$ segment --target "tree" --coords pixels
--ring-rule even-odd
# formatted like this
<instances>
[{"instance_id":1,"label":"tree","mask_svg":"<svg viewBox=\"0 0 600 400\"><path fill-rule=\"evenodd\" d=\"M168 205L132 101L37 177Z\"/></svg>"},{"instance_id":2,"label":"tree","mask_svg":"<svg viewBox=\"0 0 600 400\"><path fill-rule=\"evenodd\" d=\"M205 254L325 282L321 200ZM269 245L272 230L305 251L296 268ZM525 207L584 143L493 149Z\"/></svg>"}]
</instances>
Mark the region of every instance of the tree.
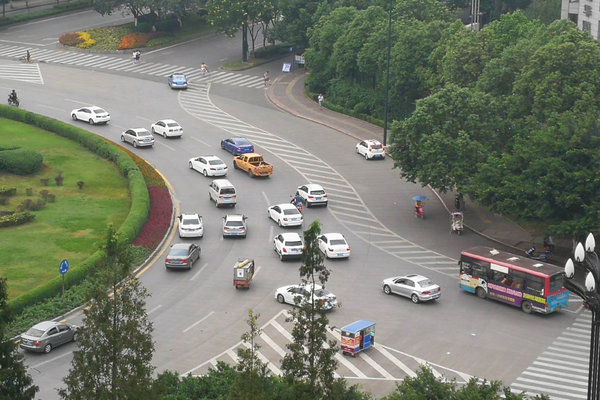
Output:
<instances>
[{"instance_id":1,"label":"tree","mask_svg":"<svg viewBox=\"0 0 600 400\"><path fill-rule=\"evenodd\" d=\"M337 343L327 339L327 329L329 322L321 303L314 301L314 288L317 283L324 287L331 272L323 264L323 256L318 247L317 238L321 231L319 221L315 220L304 233L304 241L305 247L301 258L300 275L302 283L309 289L303 301L297 298L296 302L300 303L298 308L291 311L290 321L293 321L294 325L292 332L293 342L287 345L290 352L285 355L282 364L282 369L286 378L294 381L305 380L310 395L312 399L328 398L335 383L334 373L338 364L334 358L337 351L336 347Z\"/></svg>"},{"instance_id":2,"label":"tree","mask_svg":"<svg viewBox=\"0 0 600 400\"><path fill-rule=\"evenodd\" d=\"M243 348L238 349L238 362L237 369L238 373L233 383L229 397L230 400L260 400L264 398L265 386L265 379L267 376L267 368L266 364L261 362L258 356L258 352L261 346L255 340L263 333L256 323L261 314L256 314L250 309L248 312L248 321L249 331L244 333L241 338L244 345Z\"/></svg>"},{"instance_id":3,"label":"tree","mask_svg":"<svg viewBox=\"0 0 600 400\"><path fill-rule=\"evenodd\" d=\"M39 388L33 384L33 380L28 374L23 363L23 356L17 352L15 343L9 338L5 338L7 325L12 319L11 311L7 303L6 278L0 278L0 399L23 400L32 400Z\"/></svg>"},{"instance_id":4,"label":"tree","mask_svg":"<svg viewBox=\"0 0 600 400\"><path fill-rule=\"evenodd\" d=\"M148 321L145 309L145 300L149 294L141 285L137 278L130 276L120 285L120 277L128 275L131 265L131 255L120 241L111 225L108 230L105 248L107 259L101 282L92 289L90 306L84 312L84 322L78 333L78 349L74 353L71 368L64 380L66 388L59 390L60 396L65 399L138 399L150 397L153 367L151 363L154 346L152 339L152 323ZM106 290L107 283L111 290L111 295Z\"/></svg>"}]
</instances>

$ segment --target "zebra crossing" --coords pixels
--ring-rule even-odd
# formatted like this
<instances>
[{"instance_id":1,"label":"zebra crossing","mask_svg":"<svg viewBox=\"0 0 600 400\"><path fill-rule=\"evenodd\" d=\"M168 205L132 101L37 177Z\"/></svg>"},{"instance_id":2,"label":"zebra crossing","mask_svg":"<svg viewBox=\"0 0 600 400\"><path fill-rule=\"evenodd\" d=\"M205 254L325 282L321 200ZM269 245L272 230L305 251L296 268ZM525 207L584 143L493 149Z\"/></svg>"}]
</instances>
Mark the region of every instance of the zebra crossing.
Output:
<instances>
[{"instance_id":1,"label":"zebra crossing","mask_svg":"<svg viewBox=\"0 0 600 400\"><path fill-rule=\"evenodd\" d=\"M38 64L8 64L6 65L0 65L0 79L7 79L43 85L44 83L42 75Z\"/></svg>"},{"instance_id":2,"label":"zebra crossing","mask_svg":"<svg viewBox=\"0 0 600 400\"><path fill-rule=\"evenodd\" d=\"M60 64L81 67L103 69L109 71L118 71L166 78L174 72L185 73L191 85L202 83L214 83L251 88L264 88L264 81L262 76L249 75L234 72L218 71L206 73L199 68L188 67L154 62L144 62L137 64L129 57L124 58L102 54L88 53L62 50L17 46L6 44L0 44L0 57L15 59L22 59L28 49L35 63L29 66L37 66L38 62Z\"/></svg>"},{"instance_id":3,"label":"zebra crossing","mask_svg":"<svg viewBox=\"0 0 600 400\"><path fill-rule=\"evenodd\" d=\"M416 377L419 369L423 366L427 366L438 379L450 381L454 380L459 384L463 384L469 381L472 377L471 375L436 364L376 342L371 348L361 353L355 358L343 356L340 351L334 356L338 364L334 377L352 380L402 381L405 377ZM286 345L293 342L291 331L293 327L293 322L287 322L290 315L287 310L282 310L261 327L261 332L255 341L260 347L257 354L260 359L274 375L283 375L280 366L283 358L288 351ZM180 375L185 376L191 374L195 376L205 375L211 368L215 368L220 361L232 365L238 363L237 350L248 345L241 341L231 347ZM339 343L341 342L339 329L327 329L328 339L332 339Z\"/></svg>"},{"instance_id":4,"label":"zebra crossing","mask_svg":"<svg viewBox=\"0 0 600 400\"><path fill-rule=\"evenodd\" d=\"M579 315L572 325L566 328L556 339L510 386L512 391L517 392L526 391L529 395L548 394L552 400L568 400L587 399L587 394L589 359L589 347L592 315L588 310Z\"/></svg>"},{"instance_id":5,"label":"zebra crossing","mask_svg":"<svg viewBox=\"0 0 600 400\"><path fill-rule=\"evenodd\" d=\"M350 183L338 172L324 161L300 147L278 136L248 124L221 110L212 103L209 96L210 84L193 87L179 94L179 105L191 115L229 133L234 137L241 136L248 138L255 145L267 150L294 169L309 182L319 184L325 188L329 197L328 209L336 220L363 240L376 248L404 261L454 277L457 273L457 260L418 245L388 229L370 210Z\"/></svg>"}]
</instances>

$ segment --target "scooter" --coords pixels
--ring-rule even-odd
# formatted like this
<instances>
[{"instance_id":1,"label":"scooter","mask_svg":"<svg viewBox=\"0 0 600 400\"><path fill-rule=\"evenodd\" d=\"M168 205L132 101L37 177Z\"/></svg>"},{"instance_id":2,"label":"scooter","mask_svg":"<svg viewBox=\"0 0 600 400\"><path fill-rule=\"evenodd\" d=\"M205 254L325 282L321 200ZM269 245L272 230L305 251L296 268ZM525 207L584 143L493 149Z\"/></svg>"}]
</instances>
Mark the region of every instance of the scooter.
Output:
<instances>
[{"instance_id":1,"label":"scooter","mask_svg":"<svg viewBox=\"0 0 600 400\"><path fill-rule=\"evenodd\" d=\"M525 252L525 255L529 258L542 261L546 261L550 258L551 251L548 247L543 253L534 253L536 252L536 248L537 247L534 246Z\"/></svg>"},{"instance_id":2,"label":"scooter","mask_svg":"<svg viewBox=\"0 0 600 400\"><path fill-rule=\"evenodd\" d=\"M292 196L291 204L293 204L298 210L301 214L303 211L303 203L301 202L296 202L296 196Z\"/></svg>"},{"instance_id":3,"label":"scooter","mask_svg":"<svg viewBox=\"0 0 600 400\"><path fill-rule=\"evenodd\" d=\"M419 207L415 207L415 217L424 219L424 210L422 206L417 206Z\"/></svg>"},{"instance_id":4,"label":"scooter","mask_svg":"<svg viewBox=\"0 0 600 400\"><path fill-rule=\"evenodd\" d=\"M18 107L20 103L17 97L13 98L13 97L9 95L8 100L8 105L12 105Z\"/></svg>"}]
</instances>

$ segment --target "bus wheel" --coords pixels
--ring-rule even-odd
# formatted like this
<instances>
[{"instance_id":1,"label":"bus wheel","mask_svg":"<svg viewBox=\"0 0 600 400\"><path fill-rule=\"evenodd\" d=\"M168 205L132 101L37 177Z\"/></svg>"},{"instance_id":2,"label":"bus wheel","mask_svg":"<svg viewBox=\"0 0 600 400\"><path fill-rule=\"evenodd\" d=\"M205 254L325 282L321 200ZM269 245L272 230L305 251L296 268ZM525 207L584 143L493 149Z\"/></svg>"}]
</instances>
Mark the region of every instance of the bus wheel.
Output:
<instances>
[{"instance_id":1,"label":"bus wheel","mask_svg":"<svg viewBox=\"0 0 600 400\"><path fill-rule=\"evenodd\" d=\"M478 287L476 290L476 293L479 298L484 299L485 299L487 295L486 291L482 287Z\"/></svg>"},{"instance_id":2,"label":"bus wheel","mask_svg":"<svg viewBox=\"0 0 600 400\"><path fill-rule=\"evenodd\" d=\"M526 313L529 314L532 312L532 307L531 303L527 301L523 301L521 305L522 310Z\"/></svg>"}]
</instances>

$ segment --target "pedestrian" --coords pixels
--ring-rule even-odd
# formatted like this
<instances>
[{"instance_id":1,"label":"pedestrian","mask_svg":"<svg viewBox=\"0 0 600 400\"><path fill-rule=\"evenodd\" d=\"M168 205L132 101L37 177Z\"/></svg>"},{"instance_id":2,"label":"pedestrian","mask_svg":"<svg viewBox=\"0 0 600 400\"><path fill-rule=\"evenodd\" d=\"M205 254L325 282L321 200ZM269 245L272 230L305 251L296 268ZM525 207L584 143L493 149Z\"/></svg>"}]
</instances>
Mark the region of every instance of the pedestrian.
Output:
<instances>
[{"instance_id":1,"label":"pedestrian","mask_svg":"<svg viewBox=\"0 0 600 400\"><path fill-rule=\"evenodd\" d=\"M27 50L26 53L26 62L29 63L30 63L31 59L30 50Z\"/></svg>"},{"instance_id":2,"label":"pedestrian","mask_svg":"<svg viewBox=\"0 0 600 400\"><path fill-rule=\"evenodd\" d=\"M320 95L319 93L318 98L319 107L323 107L322 106L324 100L324 97L321 93Z\"/></svg>"},{"instance_id":3,"label":"pedestrian","mask_svg":"<svg viewBox=\"0 0 600 400\"><path fill-rule=\"evenodd\" d=\"M269 71L266 71L263 75L264 83L264 85L266 88L270 79Z\"/></svg>"},{"instance_id":4,"label":"pedestrian","mask_svg":"<svg viewBox=\"0 0 600 400\"><path fill-rule=\"evenodd\" d=\"M201 72L203 77L209 72L207 66L203 61L201 64Z\"/></svg>"}]
</instances>

